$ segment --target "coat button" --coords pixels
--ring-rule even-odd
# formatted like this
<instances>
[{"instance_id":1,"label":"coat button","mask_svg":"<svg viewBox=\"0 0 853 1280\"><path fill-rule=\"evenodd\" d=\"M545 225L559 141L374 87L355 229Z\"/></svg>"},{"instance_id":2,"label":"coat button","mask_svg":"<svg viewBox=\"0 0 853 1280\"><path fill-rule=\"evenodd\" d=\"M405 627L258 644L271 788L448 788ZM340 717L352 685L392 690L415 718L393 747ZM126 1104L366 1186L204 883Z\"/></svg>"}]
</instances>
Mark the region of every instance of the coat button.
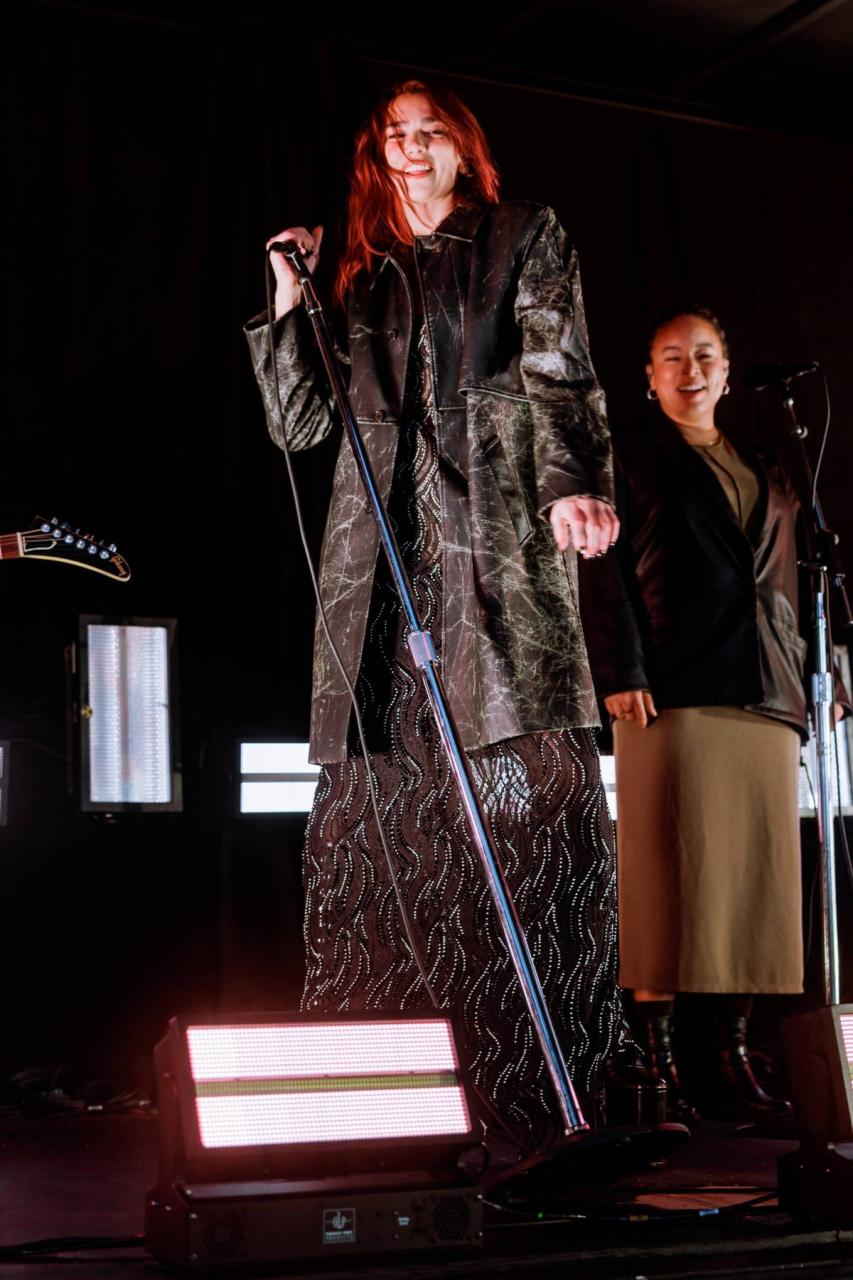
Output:
<instances>
[{"instance_id":1,"label":"coat button","mask_svg":"<svg viewBox=\"0 0 853 1280\"><path fill-rule=\"evenodd\" d=\"M376 410L373 414L373 420L378 423L384 421L384 414L382 410Z\"/></svg>"},{"instance_id":2,"label":"coat button","mask_svg":"<svg viewBox=\"0 0 853 1280\"><path fill-rule=\"evenodd\" d=\"M399 335L399 329L391 327L393 328L388 329L386 335L388 339L392 341L396 341Z\"/></svg>"}]
</instances>

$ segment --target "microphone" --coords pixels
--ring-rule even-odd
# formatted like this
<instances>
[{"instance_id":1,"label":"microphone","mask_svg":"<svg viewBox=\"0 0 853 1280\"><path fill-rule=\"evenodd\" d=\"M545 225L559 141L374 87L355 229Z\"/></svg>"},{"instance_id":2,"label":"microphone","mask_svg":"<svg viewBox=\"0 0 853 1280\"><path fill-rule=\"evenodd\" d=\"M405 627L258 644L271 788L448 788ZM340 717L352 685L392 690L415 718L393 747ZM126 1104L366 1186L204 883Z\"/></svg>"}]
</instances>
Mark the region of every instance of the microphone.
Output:
<instances>
[{"instance_id":1,"label":"microphone","mask_svg":"<svg viewBox=\"0 0 853 1280\"><path fill-rule=\"evenodd\" d=\"M744 385L753 390L758 390L785 385L794 379L801 376L819 371L819 363L815 361L801 363L779 363L754 366L747 370L744 376Z\"/></svg>"},{"instance_id":2,"label":"microphone","mask_svg":"<svg viewBox=\"0 0 853 1280\"><path fill-rule=\"evenodd\" d=\"M297 251L301 253L304 259L313 255L314 249L301 250L299 246L295 240L290 239L283 241L273 241L269 246L268 253L276 252L287 255Z\"/></svg>"}]
</instances>

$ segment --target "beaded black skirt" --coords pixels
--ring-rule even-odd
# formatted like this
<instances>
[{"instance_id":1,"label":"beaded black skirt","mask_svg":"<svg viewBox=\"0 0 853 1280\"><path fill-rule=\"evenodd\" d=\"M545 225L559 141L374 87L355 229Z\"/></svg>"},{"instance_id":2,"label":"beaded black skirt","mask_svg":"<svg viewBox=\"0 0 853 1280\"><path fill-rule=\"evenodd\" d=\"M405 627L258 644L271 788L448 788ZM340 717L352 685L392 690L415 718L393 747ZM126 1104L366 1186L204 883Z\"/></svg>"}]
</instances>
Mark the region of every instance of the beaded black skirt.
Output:
<instances>
[{"instance_id":1,"label":"beaded black skirt","mask_svg":"<svg viewBox=\"0 0 853 1280\"><path fill-rule=\"evenodd\" d=\"M541 1054L423 689L406 645L402 614L383 557L375 577L362 665L356 687L386 840L423 968L438 1003L455 1013L487 1126L507 1128L523 1146L536 1148L554 1134L558 1112ZM615 870L612 828L601 785L597 749L592 729L535 732L470 752L474 775L575 1086L585 1106L595 1101L605 1060L617 1049L624 1027L618 990ZM354 729L346 762L323 767L307 831L305 861L307 973L302 1008L313 1011L415 1010L432 1004L412 955L371 804L363 751ZM416 380L398 446L389 512L414 590L419 616L439 647L442 601L439 460L429 400Z\"/></svg>"}]
</instances>

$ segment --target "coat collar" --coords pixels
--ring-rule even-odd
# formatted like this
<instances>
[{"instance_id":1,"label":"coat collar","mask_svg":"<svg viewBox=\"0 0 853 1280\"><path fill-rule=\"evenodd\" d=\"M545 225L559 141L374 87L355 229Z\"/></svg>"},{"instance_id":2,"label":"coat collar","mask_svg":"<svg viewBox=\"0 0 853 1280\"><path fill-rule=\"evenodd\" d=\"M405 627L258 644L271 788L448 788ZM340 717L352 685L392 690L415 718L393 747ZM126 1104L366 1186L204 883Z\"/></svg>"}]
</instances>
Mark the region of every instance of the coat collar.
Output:
<instances>
[{"instance_id":1,"label":"coat collar","mask_svg":"<svg viewBox=\"0 0 853 1280\"><path fill-rule=\"evenodd\" d=\"M472 241L481 222L490 208L488 204L474 204L470 205L459 205L440 223L435 232L437 236L466 241Z\"/></svg>"},{"instance_id":2,"label":"coat collar","mask_svg":"<svg viewBox=\"0 0 853 1280\"><path fill-rule=\"evenodd\" d=\"M457 206L436 228L434 235L443 238L467 242L472 242L480 224L492 206L479 203L475 204ZM403 261L410 252L409 246L398 241L385 253L380 270L385 266L390 257L398 262Z\"/></svg>"},{"instance_id":3,"label":"coat collar","mask_svg":"<svg viewBox=\"0 0 853 1280\"><path fill-rule=\"evenodd\" d=\"M444 239L471 243L482 221L493 206L486 204L458 205L438 226L433 234ZM411 246L398 240L384 253L377 270L369 286L371 290L382 275L390 259L399 266L403 266L411 257Z\"/></svg>"}]
</instances>

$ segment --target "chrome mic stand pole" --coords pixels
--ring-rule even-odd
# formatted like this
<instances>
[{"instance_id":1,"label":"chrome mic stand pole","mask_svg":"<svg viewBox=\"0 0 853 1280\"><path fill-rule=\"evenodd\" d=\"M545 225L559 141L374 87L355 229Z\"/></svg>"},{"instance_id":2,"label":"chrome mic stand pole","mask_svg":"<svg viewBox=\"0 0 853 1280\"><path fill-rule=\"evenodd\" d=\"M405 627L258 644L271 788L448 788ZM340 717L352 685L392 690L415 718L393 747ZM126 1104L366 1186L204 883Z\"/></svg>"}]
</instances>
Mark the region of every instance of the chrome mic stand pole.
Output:
<instances>
[{"instance_id":1,"label":"chrome mic stand pole","mask_svg":"<svg viewBox=\"0 0 853 1280\"><path fill-rule=\"evenodd\" d=\"M834 676L828 658L830 641L826 605L827 570L822 566L815 568L814 611L814 657L815 669L812 676L812 698L814 710L818 784L817 805L817 827L821 866L821 906L825 1005L840 1004L840 968L838 935L835 831L832 790L832 761L834 690Z\"/></svg>"},{"instance_id":2,"label":"chrome mic stand pole","mask_svg":"<svg viewBox=\"0 0 853 1280\"><path fill-rule=\"evenodd\" d=\"M832 791L832 746L834 731L834 667L828 607L828 587L834 587L839 627L853 626L838 549L838 538L826 525L803 441L807 430L798 424L788 376L776 383L801 449L804 472L811 494L811 511L806 522L806 558L799 563L810 572L812 582L814 671L812 685L818 772L817 827L820 857L824 998L822 1007L787 1018L782 1025L800 1147L778 1159L778 1189L780 1206L799 1217L831 1222L835 1227L853 1224L853 1109L850 1091L851 1050L847 1046L853 1043L853 1005L841 1005L839 945L837 915L835 821Z\"/></svg>"},{"instance_id":3,"label":"chrome mic stand pole","mask_svg":"<svg viewBox=\"0 0 853 1280\"><path fill-rule=\"evenodd\" d=\"M353 452L409 628L408 645L423 682L460 795L469 830L481 861L498 916L499 922L557 1097L563 1130L566 1136L588 1129L563 1057L535 966L502 868L497 857L488 822L477 792L471 768L464 753L437 666L437 657L430 632L421 629L408 577L376 483L335 354L333 342L305 260L295 241L285 241L270 246L287 258L303 291L304 300L341 417Z\"/></svg>"},{"instance_id":4,"label":"chrome mic stand pole","mask_svg":"<svg viewBox=\"0 0 853 1280\"><path fill-rule=\"evenodd\" d=\"M813 656L812 697L815 731L818 782L817 795L817 828L821 875L820 879L823 956L824 1003L829 1006L840 1004L840 967L837 910L836 852L832 775L834 728L834 667L828 619L828 595L831 575L842 612L841 626L848 626L852 621L844 583L844 573L838 561L836 535L828 528L814 485L814 479L803 442L808 430L799 424L789 378L784 378L779 387L782 403L790 418L792 433L799 443L806 478L812 498L812 511L806 522L807 560L800 562L810 573L812 584L813 619Z\"/></svg>"}]
</instances>

